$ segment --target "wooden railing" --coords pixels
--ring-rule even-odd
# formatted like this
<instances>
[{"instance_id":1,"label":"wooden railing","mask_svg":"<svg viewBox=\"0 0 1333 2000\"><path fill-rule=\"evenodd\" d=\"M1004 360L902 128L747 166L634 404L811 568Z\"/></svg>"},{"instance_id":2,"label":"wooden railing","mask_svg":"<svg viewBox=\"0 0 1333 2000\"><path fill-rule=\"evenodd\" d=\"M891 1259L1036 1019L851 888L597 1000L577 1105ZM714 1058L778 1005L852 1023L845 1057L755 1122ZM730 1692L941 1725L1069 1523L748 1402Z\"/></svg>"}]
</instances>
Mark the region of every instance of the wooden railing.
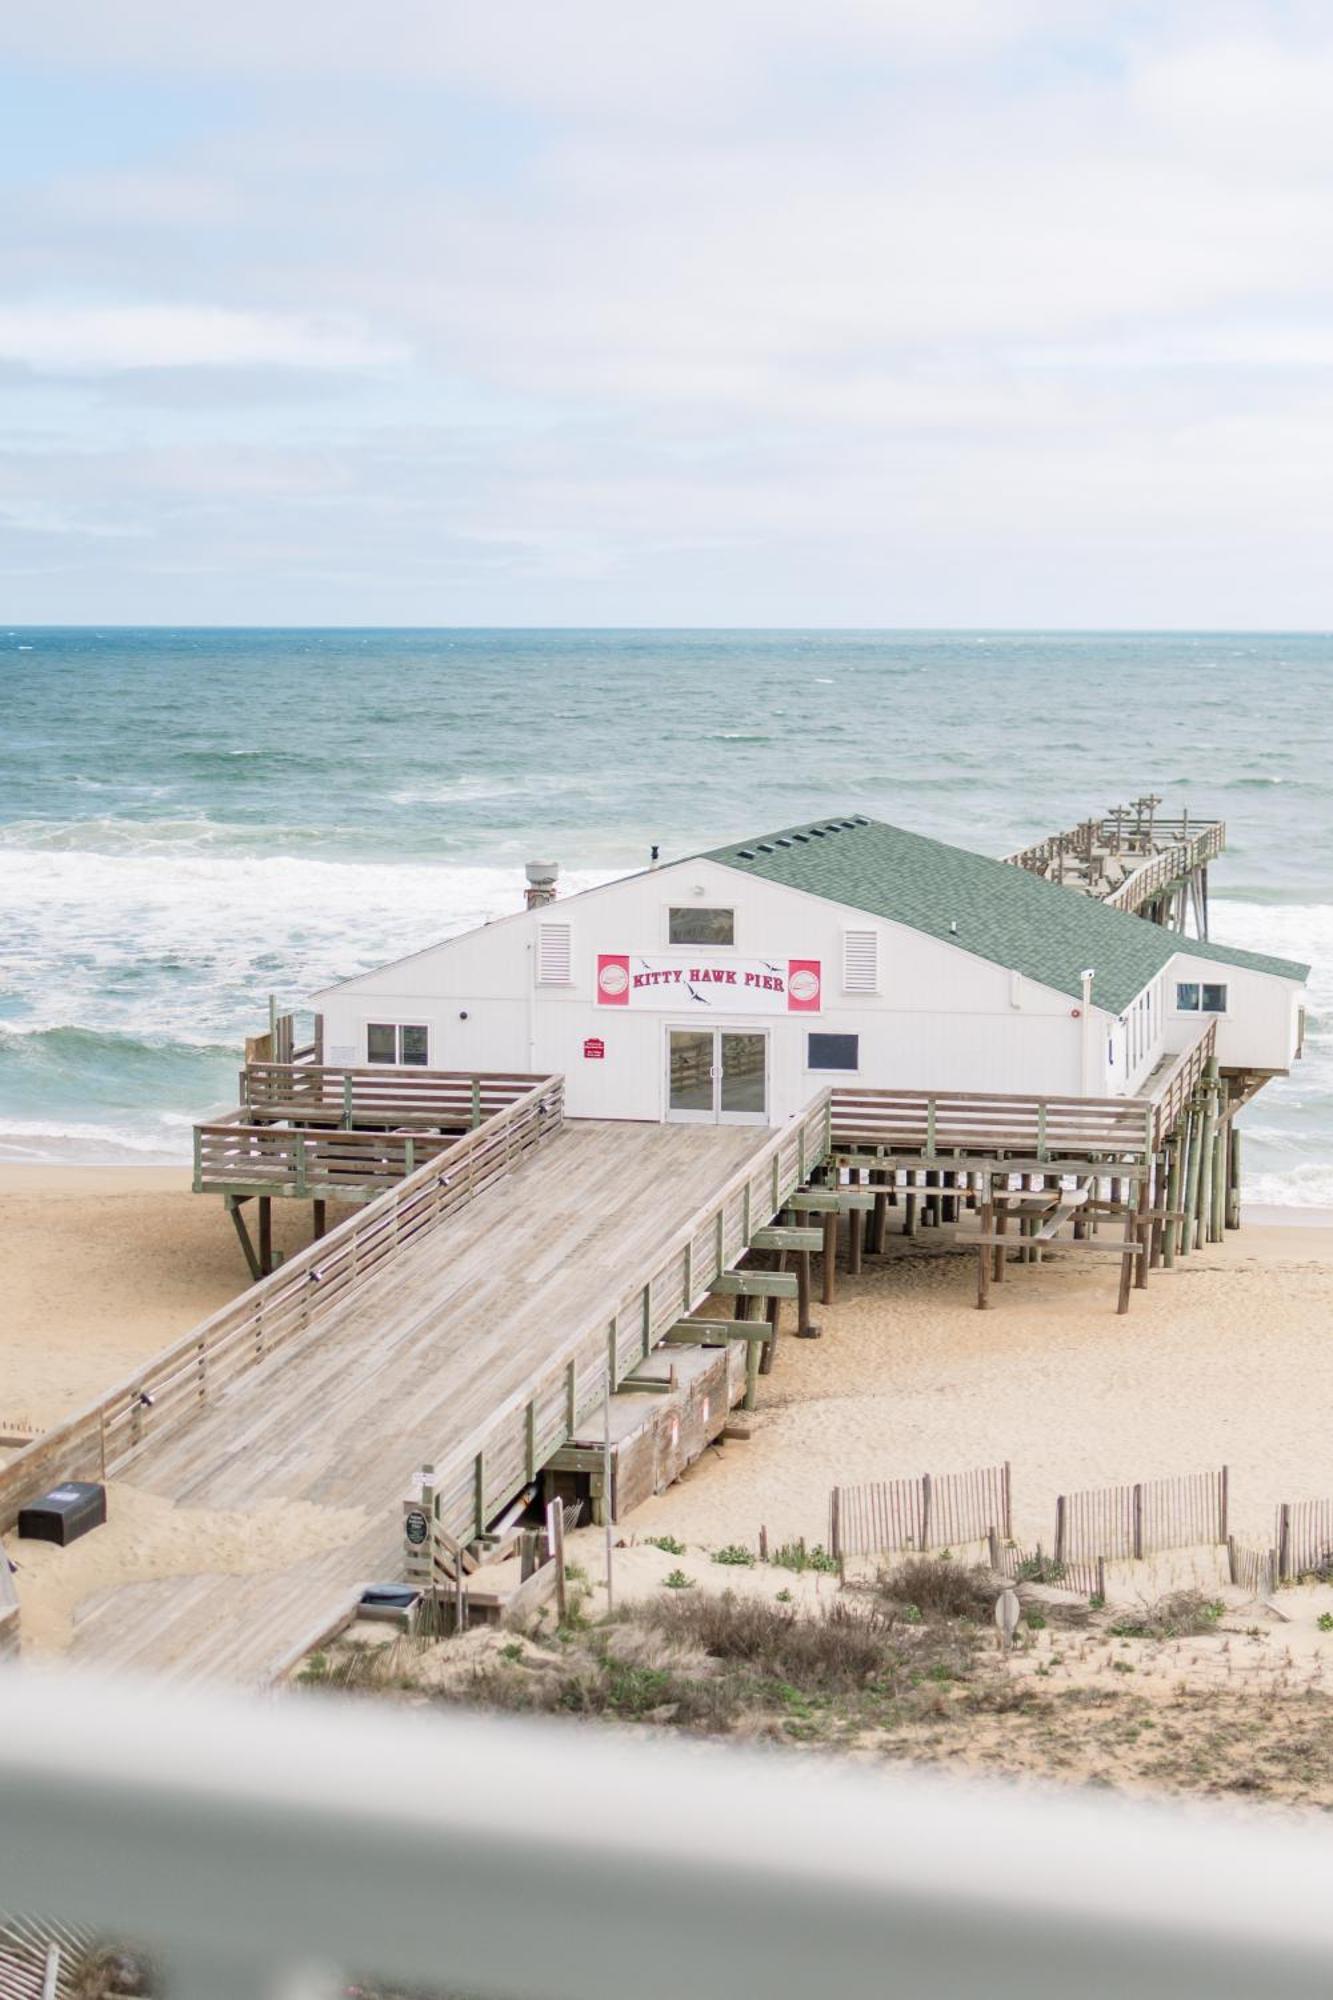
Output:
<instances>
[{"instance_id":1,"label":"wooden railing","mask_svg":"<svg viewBox=\"0 0 1333 2000\"><path fill-rule=\"evenodd\" d=\"M194 1129L194 1191L360 1200L371 1198L462 1143L458 1133L317 1129L245 1123L245 1112Z\"/></svg>"},{"instance_id":2,"label":"wooden railing","mask_svg":"<svg viewBox=\"0 0 1333 2000\"><path fill-rule=\"evenodd\" d=\"M1137 824L1125 815L1088 820L1004 857L1007 863L1062 884L1068 871L1070 885L1101 898L1109 905L1132 913L1169 886L1216 856L1226 846L1225 822L1152 818ZM1142 857L1140 864L1113 888L1109 885L1097 858L1101 853L1123 865Z\"/></svg>"},{"instance_id":3,"label":"wooden railing","mask_svg":"<svg viewBox=\"0 0 1333 2000\"><path fill-rule=\"evenodd\" d=\"M44 1434L0 1472L0 1532L12 1526L20 1507L58 1479L103 1476L124 1470L147 1440L186 1422L225 1385L341 1307L350 1295L392 1262L411 1244L510 1174L531 1153L559 1131L563 1122L563 1078L550 1076L483 1124L191 1331L104 1396Z\"/></svg>"},{"instance_id":4,"label":"wooden railing","mask_svg":"<svg viewBox=\"0 0 1333 2000\"><path fill-rule=\"evenodd\" d=\"M1225 845L1225 826L1219 821L1207 825L1187 839L1162 849L1150 857L1105 898L1108 905L1131 913L1217 855Z\"/></svg>"},{"instance_id":5,"label":"wooden railing","mask_svg":"<svg viewBox=\"0 0 1333 2000\"><path fill-rule=\"evenodd\" d=\"M832 1091L832 1140L835 1148L873 1146L930 1160L955 1154L1025 1157L1039 1162L1096 1157L1140 1159L1152 1148L1153 1101L1139 1098L1093 1098L882 1090L839 1087Z\"/></svg>"},{"instance_id":6,"label":"wooden railing","mask_svg":"<svg viewBox=\"0 0 1333 2000\"><path fill-rule=\"evenodd\" d=\"M1176 1057L1172 1065L1158 1080L1148 1100L1153 1108L1155 1141L1159 1146L1175 1127L1203 1076L1208 1062L1214 1057L1216 1046L1216 1021L1210 1020L1200 1028L1194 1041Z\"/></svg>"},{"instance_id":7,"label":"wooden railing","mask_svg":"<svg viewBox=\"0 0 1333 2000\"><path fill-rule=\"evenodd\" d=\"M421 1124L462 1130L475 1126L543 1081L537 1075L510 1073L453 1072L384 1065L349 1067L303 1063L248 1062L240 1076L241 1109L269 1118L291 1118L328 1124Z\"/></svg>"},{"instance_id":8,"label":"wooden railing","mask_svg":"<svg viewBox=\"0 0 1333 2000\"><path fill-rule=\"evenodd\" d=\"M555 1347L543 1373L515 1394L436 1470L437 1521L461 1542L472 1539L534 1477L541 1465L576 1433L579 1425L653 1348L671 1326L705 1299L715 1280L744 1254L757 1230L766 1226L788 1197L830 1153L830 1094L825 1090L796 1120L777 1130L709 1202L681 1226L649 1272L642 1272Z\"/></svg>"}]
</instances>

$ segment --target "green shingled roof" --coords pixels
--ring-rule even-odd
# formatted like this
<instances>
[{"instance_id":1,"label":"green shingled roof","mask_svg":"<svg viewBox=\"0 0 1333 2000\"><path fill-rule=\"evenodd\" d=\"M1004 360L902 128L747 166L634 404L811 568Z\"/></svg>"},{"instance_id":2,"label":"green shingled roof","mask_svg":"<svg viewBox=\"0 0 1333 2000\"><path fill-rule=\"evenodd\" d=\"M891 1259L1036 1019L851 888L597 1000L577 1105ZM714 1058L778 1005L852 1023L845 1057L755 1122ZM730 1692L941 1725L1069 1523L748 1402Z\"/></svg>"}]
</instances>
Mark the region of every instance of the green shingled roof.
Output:
<instances>
[{"instance_id":1,"label":"green shingled roof","mask_svg":"<svg viewBox=\"0 0 1333 2000\"><path fill-rule=\"evenodd\" d=\"M1083 970L1095 970L1094 1002L1114 1014L1124 1010L1177 952L1303 981L1309 968L1299 963L1190 939L1006 863L856 815L814 821L711 851L703 858L909 926L1077 998Z\"/></svg>"}]
</instances>

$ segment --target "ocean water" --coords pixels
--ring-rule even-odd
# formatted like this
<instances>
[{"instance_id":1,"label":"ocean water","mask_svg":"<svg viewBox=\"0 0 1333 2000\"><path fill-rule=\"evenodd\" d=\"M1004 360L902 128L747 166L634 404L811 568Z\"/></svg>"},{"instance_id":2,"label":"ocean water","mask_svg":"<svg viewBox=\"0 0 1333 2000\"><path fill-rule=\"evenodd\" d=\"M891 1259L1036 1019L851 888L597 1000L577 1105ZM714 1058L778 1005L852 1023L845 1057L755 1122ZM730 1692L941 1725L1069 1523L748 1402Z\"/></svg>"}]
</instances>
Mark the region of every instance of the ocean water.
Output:
<instances>
[{"instance_id":1,"label":"ocean water","mask_svg":"<svg viewBox=\"0 0 1333 2000\"><path fill-rule=\"evenodd\" d=\"M654 841L668 857L814 815L853 808L996 855L1147 788L1178 810L1226 817L1230 844L1212 879L1215 936L1315 962L1307 1059L1247 1113L1248 1191L1259 1200L1333 1203L1333 637L819 632L34 630L0 632L0 1158L146 1162L188 1158L191 1120L232 1101L242 1036L265 1025L270 990L289 1006L319 985L521 905L523 861L557 859L566 891L644 863Z\"/></svg>"}]
</instances>

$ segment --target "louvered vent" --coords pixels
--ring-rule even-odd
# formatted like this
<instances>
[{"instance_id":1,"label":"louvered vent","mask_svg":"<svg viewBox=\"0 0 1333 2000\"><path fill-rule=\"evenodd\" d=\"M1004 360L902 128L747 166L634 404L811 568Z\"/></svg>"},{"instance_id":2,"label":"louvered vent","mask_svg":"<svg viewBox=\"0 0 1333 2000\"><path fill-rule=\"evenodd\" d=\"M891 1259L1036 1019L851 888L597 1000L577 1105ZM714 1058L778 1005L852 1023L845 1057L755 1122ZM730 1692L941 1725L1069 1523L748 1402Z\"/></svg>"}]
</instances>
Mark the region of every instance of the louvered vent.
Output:
<instances>
[{"instance_id":1,"label":"louvered vent","mask_svg":"<svg viewBox=\"0 0 1333 2000\"><path fill-rule=\"evenodd\" d=\"M878 993L878 934L872 930L848 930L844 932L843 985L845 992L871 994Z\"/></svg>"},{"instance_id":2,"label":"louvered vent","mask_svg":"<svg viewBox=\"0 0 1333 2000\"><path fill-rule=\"evenodd\" d=\"M537 968L537 983L543 985L569 984L572 980L572 958L571 927L569 923L548 922L538 925Z\"/></svg>"}]
</instances>

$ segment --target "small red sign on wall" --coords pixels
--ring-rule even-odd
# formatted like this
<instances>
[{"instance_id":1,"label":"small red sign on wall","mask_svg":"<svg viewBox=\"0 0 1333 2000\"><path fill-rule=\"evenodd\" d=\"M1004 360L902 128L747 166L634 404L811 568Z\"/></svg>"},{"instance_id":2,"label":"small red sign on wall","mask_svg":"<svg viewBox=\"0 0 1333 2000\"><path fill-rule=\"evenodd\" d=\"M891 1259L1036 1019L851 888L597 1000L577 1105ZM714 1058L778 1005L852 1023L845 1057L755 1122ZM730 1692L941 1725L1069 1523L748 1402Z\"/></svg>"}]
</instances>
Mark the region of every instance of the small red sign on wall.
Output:
<instances>
[{"instance_id":1,"label":"small red sign on wall","mask_svg":"<svg viewBox=\"0 0 1333 2000\"><path fill-rule=\"evenodd\" d=\"M583 1055L585 1059L598 1060L604 1059L605 1053L605 1044L601 1038L591 1037L585 1039L583 1045Z\"/></svg>"}]
</instances>

